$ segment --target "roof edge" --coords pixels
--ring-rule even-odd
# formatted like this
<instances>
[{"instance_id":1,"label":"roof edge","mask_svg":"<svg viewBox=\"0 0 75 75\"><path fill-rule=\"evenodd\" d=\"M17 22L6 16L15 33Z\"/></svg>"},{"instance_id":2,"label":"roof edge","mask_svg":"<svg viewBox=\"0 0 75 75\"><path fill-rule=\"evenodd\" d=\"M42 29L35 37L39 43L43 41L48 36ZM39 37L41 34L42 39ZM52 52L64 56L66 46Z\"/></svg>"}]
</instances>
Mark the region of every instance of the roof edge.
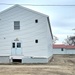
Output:
<instances>
[{"instance_id":1,"label":"roof edge","mask_svg":"<svg viewBox=\"0 0 75 75\"><path fill-rule=\"evenodd\" d=\"M49 17L48 15L47 19L49 26L50 32L53 40L53 36L51 26L49 18Z\"/></svg>"},{"instance_id":2,"label":"roof edge","mask_svg":"<svg viewBox=\"0 0 75 75\"><path fill-rule=\"evenodd\" d=\"M12 6L7 8L6 9L1 11L0 14L1 14L13 8L18 6L19 7L20 7L29 11L34 12L38 14L40 14L44 16L48 17L48 15L41 13L32 9L22 6L18 4L16 4Z\"/></svg>"}]
</instances>

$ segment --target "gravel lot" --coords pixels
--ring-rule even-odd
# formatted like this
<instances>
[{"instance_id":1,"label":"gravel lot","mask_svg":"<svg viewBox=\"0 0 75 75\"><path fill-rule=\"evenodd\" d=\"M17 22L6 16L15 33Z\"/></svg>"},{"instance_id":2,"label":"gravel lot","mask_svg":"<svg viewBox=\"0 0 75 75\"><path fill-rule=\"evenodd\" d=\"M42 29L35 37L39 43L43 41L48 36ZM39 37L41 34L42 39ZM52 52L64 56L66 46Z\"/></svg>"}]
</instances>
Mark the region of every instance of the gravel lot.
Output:
<instances>
[{"instance_id":1,"label":"gravel lot","mask_svg":"<svg viewBox=\"0 0 75 75\"><path fill-rule=\"evenodd\" d=\"M22 66L22 64L8 65L0 65L0 75L75 75L75 55L54 55L52 61L51 61L47 64L23 64Z\"/></svg>"}]
</instances>

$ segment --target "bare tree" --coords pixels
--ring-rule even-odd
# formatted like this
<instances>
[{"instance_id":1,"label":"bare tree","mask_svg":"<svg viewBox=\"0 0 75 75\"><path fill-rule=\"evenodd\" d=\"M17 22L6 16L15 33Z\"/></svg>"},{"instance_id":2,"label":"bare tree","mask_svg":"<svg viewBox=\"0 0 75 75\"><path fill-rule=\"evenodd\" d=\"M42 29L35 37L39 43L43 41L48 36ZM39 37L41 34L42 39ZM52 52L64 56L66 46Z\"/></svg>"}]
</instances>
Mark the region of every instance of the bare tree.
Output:
<instances>
[{"instance_id":1,"label":"bare tree","mask_svg":"<svg viewBox=\"0 0 75 75\"><path fill-rule=\"evenodd\" d=\"M75 36L67 36L67 37L64 41L63 43L69 45L75 45Z\"/></svg>"},{"instance_id":2,"label":"bare tree","mask_svg":"<svg viewBox=\"0 0 75 75\"><path fill-rule=\"evenodd\" d=\"M53 36L53 44L55 44L58 39L56 36Z\"/></svg>"}]
</instances>

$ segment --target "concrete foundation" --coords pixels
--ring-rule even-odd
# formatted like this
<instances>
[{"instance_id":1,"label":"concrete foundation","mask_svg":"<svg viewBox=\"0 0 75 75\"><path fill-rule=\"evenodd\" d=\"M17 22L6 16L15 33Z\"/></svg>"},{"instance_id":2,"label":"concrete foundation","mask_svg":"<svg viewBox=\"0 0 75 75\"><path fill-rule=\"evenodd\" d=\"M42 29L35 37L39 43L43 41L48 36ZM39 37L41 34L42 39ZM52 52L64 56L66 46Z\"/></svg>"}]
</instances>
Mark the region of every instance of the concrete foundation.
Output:
<instances>
[{"instance_id":1,"label":"concrete foundation","mask_svg":"<svg viewBox=\"0 0 75 75\"><path fill-rule=\"evenodd\" d=\"M9 57L10 56L0 56L0 63L9 63L10 62Z\"/></svg>"}]
</instances>

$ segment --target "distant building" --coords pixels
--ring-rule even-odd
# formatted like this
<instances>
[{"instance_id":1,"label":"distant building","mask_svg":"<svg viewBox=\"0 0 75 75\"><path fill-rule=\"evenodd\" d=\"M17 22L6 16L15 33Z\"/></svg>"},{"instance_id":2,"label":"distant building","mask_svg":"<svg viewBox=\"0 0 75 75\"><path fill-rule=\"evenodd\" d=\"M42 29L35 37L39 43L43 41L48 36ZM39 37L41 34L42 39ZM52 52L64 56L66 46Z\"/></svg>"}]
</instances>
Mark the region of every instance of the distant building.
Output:
<instances>
[{"instance_id":1,"label":"distant building","mask_svg":"<svg viewBox=\"0 0 75 75\"><path fill-rule=\"evenodd\" d=\"M1 12L0 13L0 63L4 63L17 62L17 61L23 63L46 63L51 59L52 55L52 49L53 51L52 44L52 39L53 39L50 23L49 18L50 17L46 15L29 9L21 6L19 5L14 5L14 6L7 9Z\"/></svg>"},{"instance_id":2,"label":"distant building","mask_svg":"<svg viewBox=\"0 0 75 75\"><path fill-rule=\"evenodd\" d=\"M75 46L68 45L60 44L54 44L53 47L53 54L75 54Z\"/></svg>"}]
</instances>

